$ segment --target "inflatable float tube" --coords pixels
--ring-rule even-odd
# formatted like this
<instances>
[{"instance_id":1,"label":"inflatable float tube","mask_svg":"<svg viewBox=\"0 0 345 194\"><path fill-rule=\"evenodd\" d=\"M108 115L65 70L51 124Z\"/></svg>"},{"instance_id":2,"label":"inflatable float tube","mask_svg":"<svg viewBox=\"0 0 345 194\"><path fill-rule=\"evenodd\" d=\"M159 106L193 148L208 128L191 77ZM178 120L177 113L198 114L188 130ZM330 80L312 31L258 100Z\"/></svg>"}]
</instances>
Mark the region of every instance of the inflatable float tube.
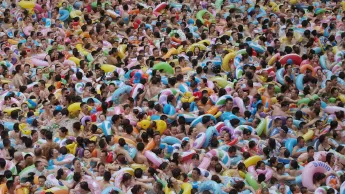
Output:
<instances>
[{"instance_id":1,"label":"inflatable float tube","mask_svg":"<svg viewBox=\"0 0 345 194\"><path fill-rule=\"evenodd\" d=\"M262 46L257 43L253 42L252 42L248 44L250 45L249 46L254 49L257 53L261 53L260 54L265 52L266 50L266 48Z\"/></svg>"},{"instance_id":2,"label":"inflatable float tube","mask_svg":"<svg viewBox=\"0 0 345 194\"><path fill-rule=\"evenodd\" d=\"M250 166L258 164L256 163L262 160L262 158L260 156L256 155L257 156L252 156L247 159L243 162L247 168Z\"/></svg>"},{"instance_id":3,"label":"inflatable float tube","mask_svg":"<svg viewBox=\"0 0 345 194\"><path fill-rule=\"evenodd\" d=\"M276 79L280 84L284 85L285 84L284 75L285 70L286 69L282 68L278 70L276 74Z\"/></svg>"},{"instance_id":4,"label":"inflatable float tube","mask_svg":"<svg viewBox=\"0 0 345 194\"><path fill-rule=\"evenodd\" d=\"M37 67L45 67L49 66L49 63L46 61L41 60L36 58L31 58L30 60L32 64L33 64Z\"/></svg>"},{"instance_id":5,"label":"inflatable float tube","mask_svg":"<svg viewBox=\"0 0 345 194\"><path fill-rule=\"evenodd\" d=\"M204 191L211 191L211 193L218 194L222 194L223 192L221 188L220 184L219 184L216 182L212 180L208 180L203 182L198 186L198 191L202 193Z\"/></svg>"},{"instance_id":6,"label":"inflatable float tube","mask_svg":"<svg viewBox=\"0 0 345 194\"><path fill-rule=\"evenodd\" d=\"M299 74L296 79L296 86L299 91L303 91L304 88L303 81L305 75L303 74Z\"/></svg>"},{"instance_id":7,"label":"inflatable float tube","mask_svg":"<svg viewBox=\"0 0 345 194\"><path fill-rule=\"evenodd\" d=\"M308 98L302 98L302 99L297 101L297 106L301 105L302 104L306 104L307 105L311 100L315 100L319 98L320 97L316 94L314 94L313 96L312 94L312 99Z\"/></svg>"},{"instance_id":8,"label":"inflatable float tube","mask_svg":"<svg viewBox=\"0 0 345 194\"><path fill-rule=\"evenodd\" d=\"M272 56L270 60L268 61L268 65L271 66L277 61L278 61L280 57L280 53L276 53L276 54Z\"/></svg>"},{"instance_id":9,"label":"inflatable float tube","mask_svg":"<svg viewBox=\"0 0 345 194\"><path fill-rule=\"evenodd\" d=\"M146 158L156 166L159 167L163 162L163 160L154 153L153 152L148 150L149 151L145 151L144 154Z\"/></svg>"},{"instance_id":10,"label":"inflatable float tube","mask_svg":"<svg viewBox=\"0 0 345 194\"><path fill-rule=\"evenodd\" d=\"M165 10L165 8L168 4L165 2L163 2L159 4L154 8L153 12L155 12L160 13L164 8Z\"/></svg>"},{"instance_id":11,"label":"inflatable float tube","mask_svg":"<svg viewBox=\"0 0 345 194\"><path fill-rule=\"evenodd\" d=\"M69 11L67 10L62 9L60 10L59 11L59 16L60 14L59 20L64 21L68 19L70 15Z\"/></svg>"},{"instance_id":12,"label":"inflatable float tube","mask_svg":"<svg viewBox=\"0 0 345 194\"><path fill-rule=\"evenodd\" d=\"M315 76L316 74L315 70L312 66L308 64L305 64L300 67L300 72L304 74L306 73L307 69L311 70L312 71L312 75Z\"/></svg>"},{"instance_id":13,"label":"inflatable float tube","mask_svg":"<svg viewBox=\"0 0 345 194\"><path fill-rule=\"evenodd\" d=\"M289 59L291 59L295 65L300 65L302 61L302 59L299 55L295 54L289 54L282 56L279 61L280 61L280 63L284 65L285 64L286 64Z\"/></svg>"},{"instance_id":14,"label":"inflatable float tube","mask_svg":"<svg viewBox=\"0 0 345 194\"><path fill-rule=\"evenodd\" d=\"M122 138L124 139L126 143L132 145L132 146L136 146L136 142L133 141L133 140L123 137L116 135L114 137L114 142L117 143L118 143L119 139Z\"/></svg>"},{"instance_id":15,"label":"inflatable float tube","mask_svg":"<svg viewBox=\"0 0 345 194\"><path fill-rule=\"evenodd\" d=\"M175 137L171 136L167 136L163 138L162 137L161 143L165 143L169 145L177 144L181 144L182 143L181 140Z\"/></svg>"},{"instance_id":16,"label":"inflatable float tube","mask_svg":"<svg viewBox=\"0 0 345 194\"><path fill-rule=\"evenodd\" d=\"M336 112L340 111L344 111L345 113L345 108L340 107L336 106L328 106L323 110L327 113L330 114L334 114Z\"/></svg>"},{"instance_id":17,"label":"inflatable float tube","mask_svg":"<svg viewBox=\"0 0 345 194\"><path fill-rule=\"evenodd\" d=\"M180 38L181 41L185 41L186 40L186 36L183 32L182 30L173 30L169 33L169 37L172 37L176 34L178 34Z\"/></svg>"},{"instance_id":18,"label":"inflatable float tube","mask_svg":"<svg viewBox=\"0 0 345 194\"><path fill-rule=\"evenodd\" d=\"M206 134L204 132L202 132L200 133L196 136L195 142L194 140L192 147L194 149L200 149L203 145L206 140Z\"/></svg>"},{"instance_id":19,"label":"inflatable float tube","mask_svg":"<svg viewBox=\"0 0 345 194\"><path fill-rule=\"evenodd\" d=\"M110 187L106 187L101 193L102 194L108 194L112 192L112 191L116 191L120 193L118 194L124 194L121 189L118 188L114 186L108 186Z\"/></svg>"},{"instance_id":20,"label":"inflatable float tube","mask_svg":"<svg viewBox=\"0 0 345 194\"><path fill-rule=\"evenodd\" d=\"M175 55L178 54L177 50L174 48L173 48L169 49L169 50L162 58L166 60L167 59L171 57L171 55Z\"/></svg>"},{"instance_id":21,"label":"inflatable float tube","mask_svg":"<svg viewBox=\"0 0 345 194\"><path fill-rule=\"evenodd\" d=\"M259 124L256 129L256 132L258 136L262 136L261 135L263 132L266 126L266 119L261 119L260 123Z\"/></svg>"},{"instance_id":22,"label":"inflatable float tube","mask_svg":"<svg viewBox=\"0 0 345 194\"><path fill-rule=\"evenodd\" d=\"M206 134L206 139L203 145L203 148L207 148L209 145L213 136L215 135L218 136L218 132L216 128L213 126L209 127L208 127L205 134Z\"/></svg>"},{"instance_id":23,"label":"inflatable float tube","mask_svg":"<svg viewBox=\"0 0 345 194\"><path fill-rule=\"evenodd\" d=\"M257 18L266 16L266 13L265 8L264 10L261 6L260 9L260 11L256 17ZM254 7L250 7L247 11L248 13L254 10Z\"/></svg>"},{"instance_id":24,"label":"inflatable float tube","mask_svg":"<svg viewBox=\"0 0 345 194\"><path fill-rule=\"evenodd\" d=\"M215 105L217 106L221 106L225 105L226 99L231 98L232 99L234 98L230 95L223 95L225 96L221 96L217 101Z\"/></svg>"},{"instance_id":25,"label":"inflatable float tube","mask_svg":"<svg viewBox=\"0 0 345 194\"><path fill-rule=\"evenodd\" d=\"M322 69L328 70L326 62L326 57L327 56L323 55L319 58L319 62Z\"/></svg>"},{"instance_id":26,"label":"inflatable float tube","mask_svg":"<svg viewBox=\"0 0 345 194\"><path fill-rule=\"evenodd\" d=\"M33 1L21 1L17 4L22 8L27 9L33 9L35 7L36 3Z\"/></svg>"},{"instance_id":27,"label":"inflatable float tube","mask_svg":"<svg viewBox=\"0 0 345 194\"><path fill-rule=\"evenodd\" d=\"M190 127L192 128L196 126L197 124L201 122L203 117L206 116L210 116L213 121L216 122L216 119L213 115L209 114L204 114L206 115L202 115L198 117L191 123Z\"/></svg>"},{"instance_id":28,"label":"inflatable float tube","mask_svg":"<svg viewBox=\"0 0 345 194\"><path fill-rule=\"evenodd\" d=\"M227 81L225 78L221 77L215 77L210 79L212 80L210 81L213 81L217 83L220 88L224 88L228 86L231 86L232 83Z\"/></svg>"},{"instance_id":29,"label":"inflatable float tube","mask_svg":"<svg viewBox=\"0 0 345 194\"><path fill-rule=\"evenodd\" d=\"M230 64L236 56L236 52L231 52L227 54L226 53L225 57L224 57L222 62L222 66L221 66L223 70L227 72L231 70L230 68Z\"/></svg>"},{"instance_id":30,"label":"inflatable float tube","mask_svg":"<svg viewBox=\"0 0 345 194\"><path fill-rule=\"evenodd\" d=\"M174 74L174 70L170 65L169 63L165 62L162 62L155 64L152 69L155 70L164 70L165 73L170 74Z\"/></svg>"},{"instance_id":31,"label":"inflatable float tube","mask_svg":"<svg viewBox=\"0 0 345 194\"><path fill-rule=\"evenodd\" d=\"M256 180L255 179L255 178L252 174L248 173L245 174L245 179L248 184L254 189L256 190L260 187L259 186Z\"/></svg>"},{"instance_id":32,"label":"inflatable float tube","mask_svg":"<svg viewBox=\"0 0 345 194\"><path fill-rule=\"evenodd\" d=\"M65 186L55 186L57 187L53 187L49 189L43 191L41 194L49 193L60 194L68 194L69 192L67 187Z\"/></svg>"},{"instance_id":33,"label":"inflatable float tube","mask_svg":"<svg viewBox=\"0 0 345 194\"><path fill-rule=\"evenodd\" d=\"M194 48L197 47L201 50L206 50L206 46L203 44L195 43L191 45L187 48L186 53L190 51L194 52Z\"/></svg>"},{"instance_id":34,"label":"inflatable float tube","mask_svg":"<svg viewBox=\"0 0 345 194\"><path fill-rule=\"evenodd\" d=\"M102 66L101 64L101 69L106 73L113 72L118 68L116 66L107 64L103 64Z\"/></svg>"},{"instance_id":35,"label":"inflatable float tube","mask_svg":"<svg viewBox=\"0 0 345 194\"><path fill-rule=\"evenodd\" d=\"M308 130L308 132L302 136L306 142L312 139L314 135L314 131L312 130Z\"/></svg>"},{"instance_id":36,"label":"inflatable float tube","mask_svg":"<svg viewBox=\"0 0 345 194\"><path fill-rule=\"evenodd\" d=\"M114 19L118 17L119 17L121 16L114 11L112 10L106 10L106 14L110 16L110 17Z\"/></svg>"},{"instance_id":37,"label":"inflatable float tube","mask_svg":"<svg viewBox=\"0 0 345 194\"><path fill-rule=\"evenodd\" d=\"M315 161L308 163L305 167L302 172L302 185L306 187L310 190L311 190L314 188L313 179L311 178L316 172L323 173L331 171L332 169L329 165L323 162L319 161Z\"/></svg>"},{"instance_id":38,"label":"inflatable float tube","mask_svg":"<svg viewBox=\"0 0 345 194\"><path fill-rule=\"evenodd\" d=\"M209 11L205 10L200 10L196 15L196 19L200 20L202 24L205 24L205 20L203 19L203 15L207 13L209 14L211 19L210 18L210 23L214 23L216 22L214 17L213 14L212 15Z\"/></svg>"},{"instance_id":39,"label":"inflatable float tube","mask_svg":"<svg viewBox=\"0 0 345 194\"><path fill-rule=\"evenodd\" d=\"M102 123L98 123L97 126L97 127L102 129L102 133L103 132L105 136L112 135L113 135L111 127L111 122L107 121L103 121Z\"/></svg>"},{"instance_id":40,"label":"inflatable float tube","mask_svg":"<svg viewBox=\"0 0 345 194\"><path fill-rule=\"evenodd\" d=\"M112 101L113 101L117 102L119 99L120 95L124 94L125 93L130 94L130 93L132 89L132 87L127 85L124 86L115 90L111 97Z\"/></svg>"}]
</instances>

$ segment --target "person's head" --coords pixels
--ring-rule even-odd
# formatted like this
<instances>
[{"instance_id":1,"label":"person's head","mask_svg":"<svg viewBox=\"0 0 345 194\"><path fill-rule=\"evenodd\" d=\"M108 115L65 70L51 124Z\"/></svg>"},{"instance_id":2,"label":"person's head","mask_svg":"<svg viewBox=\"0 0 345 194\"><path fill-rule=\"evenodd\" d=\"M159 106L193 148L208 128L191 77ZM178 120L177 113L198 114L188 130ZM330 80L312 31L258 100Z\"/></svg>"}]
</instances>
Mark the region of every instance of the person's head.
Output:
<instances>
[{"instance_id":1,"label":"person's head","mask_svg":"<svg viewBox=\"0 0 345 194\"><path fill-rule=\"evenodd\" d=\"M285 172L285 167L283 163L278 163L276 169L277 167L277 172L280 174L284 174Z\"/></svg>"},{"instance_id":2,"label":"person's head","mask_svg":"<svg viewBox=\"0 0 345 194\"><path fill-rule=\"evenodd\" d=\"M309 146L308 145L307 150L308 157L313 157L314 155L314 153L315 151L313 146Z\"/></svg>"},{"instance_id":3,"label":"person's head","mask_svg":"<svg viewBox=\"0 0 345 194\"><path fill-rule=\"evenodd\" d=\"M326 182L326 175L323 173L318 172L314 173L314 174L312 178L313 178L313 183L315 184L319 184L321 185Z\"/></svg>"},{"instance_id":4,"label":"person's head","mask_svg":"<svg viewBox=\"0 0 345 194\"><path fill-rule=\"evenodd\" d=\"M123 177L121 183L126 186L130 186L128 185L130 184L132 179L132 175L128 173L124 173L126 174L123 174Z\"/></svg>"},{"instance_id":5,"label":"person's head","mask_svg":"<svg viewBox=\"0 0 345 194\"><path fill-rule=\"evenodd\" d=\"M198 180L201 174L201 172L199 168L194 168L192 171L192 176L193 180Z\"/></svg>"},{"instance_id":6,"label":"person's head","mask_svg":"<svg viewBox=\"0 0 345 194\"><path fill-rule=\"evenodd\" d=\"M327 153L326 158L326 162L331 165L335 163L335 157L333 153Z\"/></svg>"},{"instance_id":7,"label":"person's head","mask_svg":"<svg viewBox=\"0 0 345 194\"><path fill-rule=\"evenodd\" d=\"M81 183L80 181L80 187L82 191L87 192L91 192L90 188L89 187L87 182L86 181L82 181Z\"/></svg>"},{"instance_id":8,"label":"person's head","mask_svg":"<svg viewBox=\"0 0 345 194\"><path fill-rule=\"evenodd\" d=\"M45 183L46 179L47 180L45 176L43 175L42 175L38 177L38 185L41 187L43 187Z\"/></svg>"},{"instance_id":9,"label":"person's head","mask_svg":"<svg viewBox=\"0 0 345 194\"><path fill-rule=\"evenodd\" d=\"M305 141L303 137L301 136L300 135L297 139L297 143L300 148L304 147L305 143Z\"/></svg>"}]
</instances>

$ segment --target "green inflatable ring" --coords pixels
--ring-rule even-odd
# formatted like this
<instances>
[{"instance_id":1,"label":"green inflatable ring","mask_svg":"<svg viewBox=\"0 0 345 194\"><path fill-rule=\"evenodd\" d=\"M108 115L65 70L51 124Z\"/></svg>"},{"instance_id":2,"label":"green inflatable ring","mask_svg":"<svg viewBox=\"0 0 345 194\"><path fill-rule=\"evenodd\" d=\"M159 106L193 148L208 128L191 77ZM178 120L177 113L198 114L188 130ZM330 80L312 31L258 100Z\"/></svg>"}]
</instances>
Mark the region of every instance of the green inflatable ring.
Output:
<instances>
[{"instance_id":1,"label":"green inflatable ring","mask_svg":"<svg viewBox=\"0 0 345 194\"><path fill-rule=\"evenodd\" d=\"M312 100L309 98L303 98L297 102L297 106L299 106L301 104L307 104ZM319 98L318 95L314 94L312 97L313 100L315 100Z\"/></svg>"},{"instance_id":2,"label":"green inflatable ring","mask_svg":"<svg viewBox=\"0 0 345 194\"><path fill-rule=\"evenodd\" d=\"M258 136L262 136L261 135L263 132L265 128L266 124L266 119L261 119L261 121L257 127L256 130Z\"/></svg>"},{"instance_id":3,"label":"green inflatable ring","mask_svg":"<svg viewBox=\"0 0 345 194\"><path fill-rule=\"evenodd\" d=\"M331 103L335 103L337 99L333 97L332 97L327 100Z\"/></svg>"},{"instance_id":4,"label":"green inflatable ring","mask_svg":"<svg viewBox=\"0 0 345 194\"><path fill-rule=\"evenodd\" d=\"M275 93L281 93L281 90L279 86L275 85L274 88ZM264 85L265 88L269 87L267 86L269 85Z\"/></svg>"},{"instance_id":5,"label":"green inflatable ring","mask_svg":"<svg viewBox=\"0 0 345 194\"><path fill-rule=\"evenodd\" d=\"M174 70L170 65L169 63L165 62L162 62L155 64L152 69L155 70L164 70L165 73L170 74L174 74Z\"/></svg>"},{"instance_id":6,"label":"green inflatable ring","mask_svg":"<svg viewBox=\"0 0 345 194\"><path fill-rule=\"evenodd\" d=\"M253 176L254 175L249 174L251 173L246 173L245 178L245 179L250 186L255 190L258 190L259 186L257 182Z\"/></svg>"},{"instance_id":7,"label":"green inflatable ring","mask_svg":"<svg viewBox=\"0 0 345 194\"><path fill-rule=\"evenodd\" d=\"M223 0L216 0L215 2L215 6L217 10L220 10L223 3Z\"/></svg>"},{"instance_id":8,"label":"green inflatable ring","mask_svg":"<svg viewBox=\"0 0 345 194\"><path fill-rule=\"evenodd\" d=\"M205 22L204 18L203 20L203 16L206 12L207 13L209 14L211 19L210 20L211 23L215 23L215 19L214 17L209 11L205 10L203 10L199 11L196 15L196 18L202 22L203 25Z\"/></svg>"}]
</instances>

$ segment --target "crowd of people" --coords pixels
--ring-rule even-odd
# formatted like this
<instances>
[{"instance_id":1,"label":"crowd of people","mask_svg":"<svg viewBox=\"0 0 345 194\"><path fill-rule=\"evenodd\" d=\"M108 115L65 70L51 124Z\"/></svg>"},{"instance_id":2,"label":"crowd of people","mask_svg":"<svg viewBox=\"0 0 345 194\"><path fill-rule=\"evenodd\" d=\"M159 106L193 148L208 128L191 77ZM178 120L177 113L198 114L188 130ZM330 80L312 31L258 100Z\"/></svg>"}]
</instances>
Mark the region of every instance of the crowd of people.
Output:
<instances>
[{"instance_id":1,"label":"crowd of people","mask_svg":"<svg viewBox=\"0 0 345 194\"><path fill-rule=\"evenodd\" d=\"M0 0L0 194L196 194L252 193L263 194L322 194L345 193L345 106L345 3L338 0L184 0L173 1L131 0L65 0Z\"/></svg>"}]
</instances>

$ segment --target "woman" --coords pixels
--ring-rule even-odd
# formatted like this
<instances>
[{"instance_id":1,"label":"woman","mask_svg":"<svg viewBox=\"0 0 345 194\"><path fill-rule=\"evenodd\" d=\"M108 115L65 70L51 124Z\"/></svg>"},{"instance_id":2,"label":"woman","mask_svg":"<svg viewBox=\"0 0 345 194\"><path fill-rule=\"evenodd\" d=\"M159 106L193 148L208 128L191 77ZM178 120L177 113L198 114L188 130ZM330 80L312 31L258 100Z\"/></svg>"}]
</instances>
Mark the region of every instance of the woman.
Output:
<instances>
[{"instance_id":1,"label":"woman","mask_svg":"<svg viewBox=\"0 0 345 194\"><path fill-rule=\"evenodd\" d=\"M70 181L66 180L68 176L68 173L62 168L60 168L57 172L56 179L58 182L59 186L70 186ZM46 177L49 178L49 177L50 176Z\"/></svg>"},{"instance_id":2,"label":"woman","mask_svg":"<svg viewBox=\"0 0 345 194\"><path fill-rule=\"evenodd\" d=\"M134 183L132 175L131 175L128 173L124 173L121 181L120 186L121 190L125 193L128 193L134 185Z\"/></svg>"},{"instance_id":3,"label":"woman","mask_svg":"<svg viewBox=\"0 0 345 194\"><path fill-rule=\"evenodd\" d=\"M98 158L92 157L92 155L89 149L85 149L84 152L84 156L81 161L84 165L84 166L86 169L90 169L90 167L92 168L101 160Z\"/></svg>"},{"instance_id":4,"label":"woman","mask_svg":"<svg viewBox=\"0 0 345 194\"><path fill-rule=\"evenodd\" d=\"M83 167L79 159L78 158L74 158L76 159L73 159L72 164L73 164L72 171L73 169L74 173L78 173L84 176L91 176L94 180L95 178L95 177L87 168Z\"/></svg>"},{"instance_id":5,"label":"woman","mask_svg":"<svg viewBox=\"0 0 345 194\"><path fill-rule=\"evenodd\" d=\"M287 170L286 168L286 172L290 174L290 175L295 177L299 176L302 172L298 163L296 160L291 160L290 165L290 166Z\"/></svg>"},{"instance_id":6,"label":"woman","mask_svg":"<svg viewBox=\"0 0 345 194\"><path fill-rule=\"evenodd\" d=\"M334 144L330 141L329 140L327 136L326 135L322 135L319 137L319 141L320 145L318 147L318 151L329 151L331 149L335 148Z\"/></svg>"},{"instance_id":7,"label":"woman","mask_svg":"<svg viewBox=\"0 0 345 194\"><path fill-rule=\"evenodd\" d=\"M344 169L343 168L343 166L339 160L337 162L335 156L333 153L327 153L326 158L326 162L332 169L336 171Z\"/></svg>"},{"instance_id":8,"label":"woman","mask_svg":"<svg viewBox=\"0 0 345 194\"><path fill-rule=\"evenodd\" d=\"M181 190L181 186L183 182L174 178L175 177L171 177L168 179L168 183L167 185L168 187L171 191L171 193L176 194L177 194L181 193L182 189Z\"/></svg>"},{"instance_id":9,"label":"woman","mask_svg":"<svg viewBox=\"0 0 345 194\"><path fill-rule=\"evenodd\" d=\"M252 187L245 185L246 184L242 181L238 181L240 182L236 182L233 186L234 189L238 192L243 192L243 191L248 189L249 191L250 189L251 193L256 193L254 189Z\"/></svg>"}]
</instances>

